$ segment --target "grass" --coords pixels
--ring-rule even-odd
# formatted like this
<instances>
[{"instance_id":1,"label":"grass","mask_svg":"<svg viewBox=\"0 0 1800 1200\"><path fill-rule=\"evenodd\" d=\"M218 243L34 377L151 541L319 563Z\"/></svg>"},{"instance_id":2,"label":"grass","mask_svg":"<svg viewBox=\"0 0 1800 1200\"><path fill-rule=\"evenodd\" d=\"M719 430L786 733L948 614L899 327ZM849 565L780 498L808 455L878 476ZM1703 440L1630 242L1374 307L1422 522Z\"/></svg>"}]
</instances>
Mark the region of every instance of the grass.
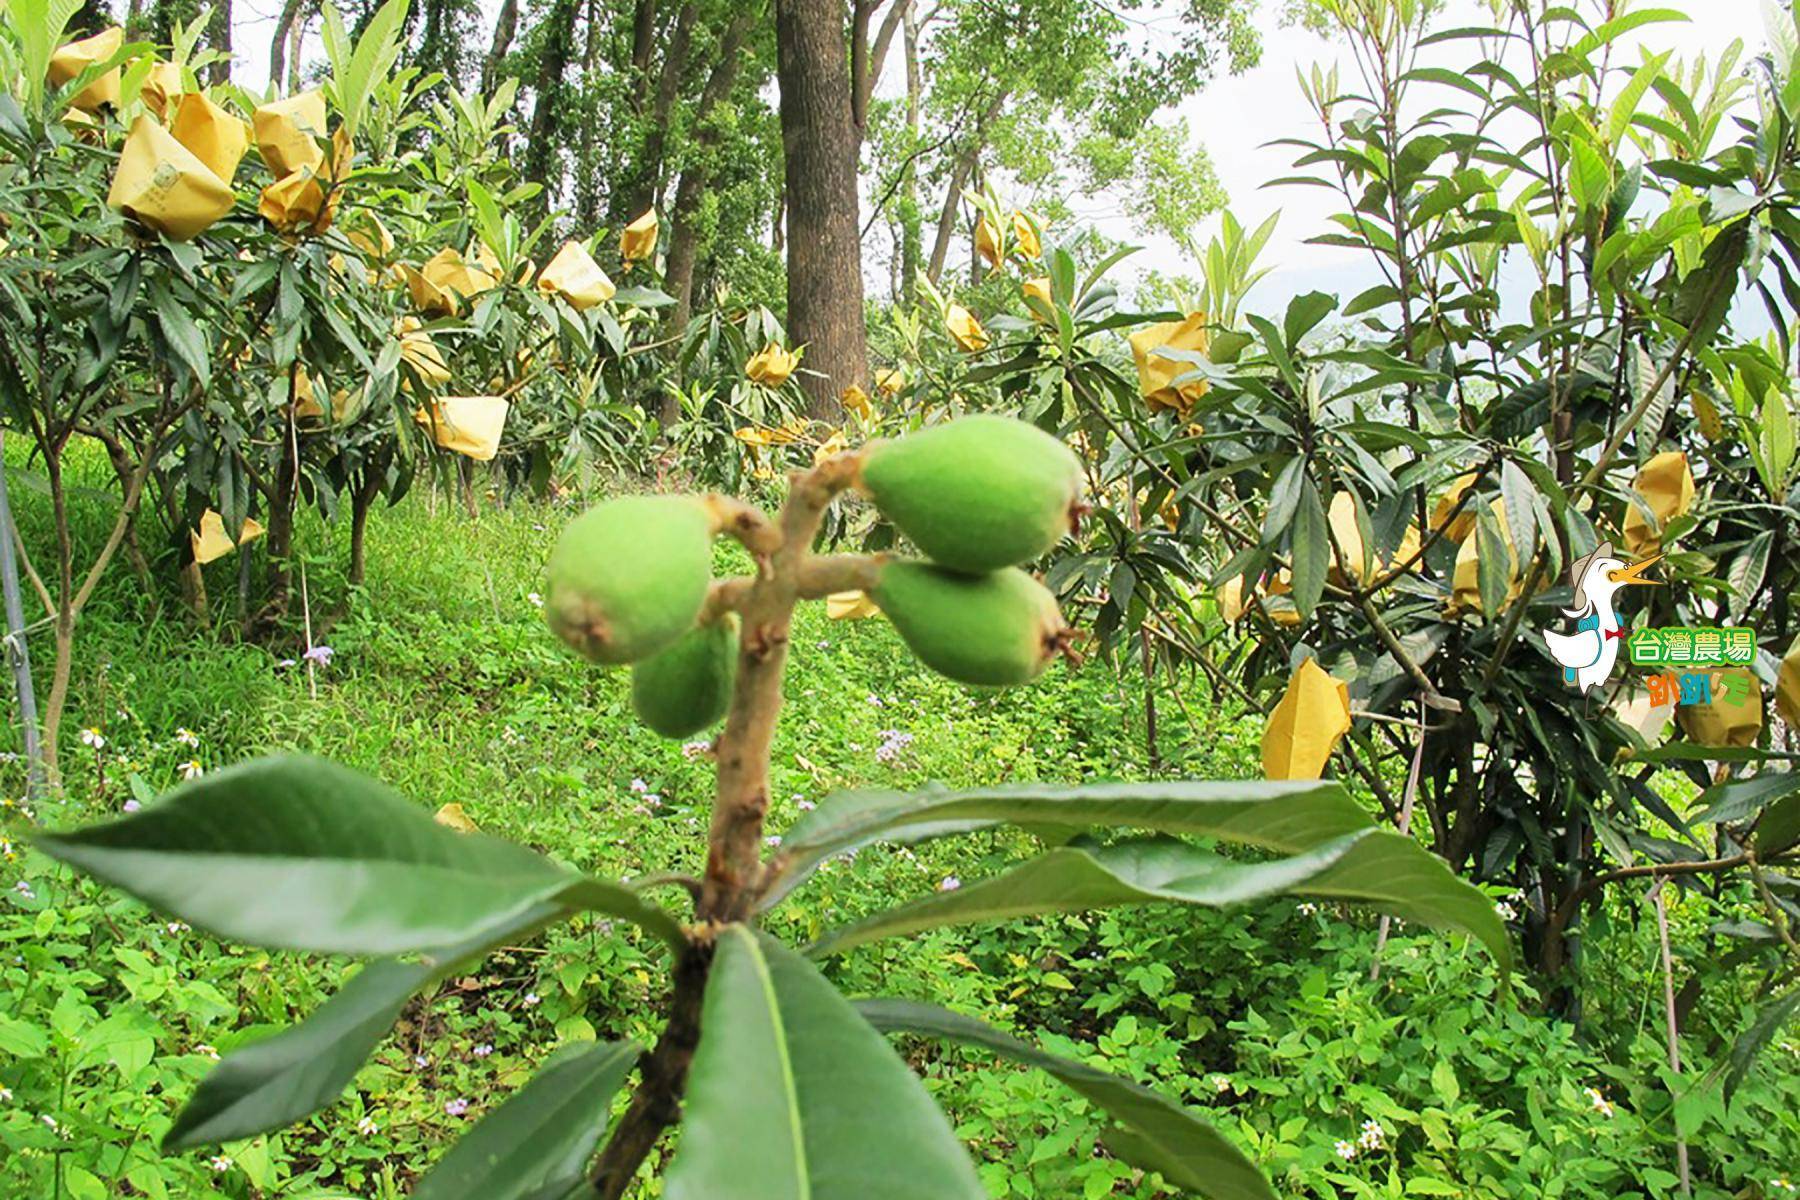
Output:
<instances>
[{"instance_id":1,"label":"grass","mask_svg":"<svg viewBox=\"0 0 1800 1200\"><path fill-rule=\"evenodd\" d=\"M1566 1175L1569 1195L1632 1195L1668 1156L1666 1094L1649 1075L1657 1050L1647 1033L1611 1058L1500 1000L1484 958L1458 941L1401 935L1382 985L1367 982L1372 920L1282 904L1249 913L1110 913L934 934L862 949L829 966L849 990L936 1000L1008 1025L1204 1106L1294 1194L1370 1195L1392 1166L1471 1196L1518 1194L1521 1178ZM368 580L341 620L325 622L346 593L330 528L303 522L309 600L332 661L308 670L299 638L272 648L238 642L227 621L197 632L175 603L150 604L116 568L82 625L65 757L69 794L37 815L53 826L91 822L178 782L191 760L207 771L276 749L322 754L378 777L426 807L456 804L475 824L607 877L699 869L711 778L703 755L645 733L630 716L627 675L585 666L545 631L532 597L564 510L523 504L470 521L417 495L373 520ZM0 871L0 1116L0 1196L388 1199L562 1041L654 1035L662 984L657 947L605 922L578 922L473 967L409 1010L341 1103L292 1130L222 1151L162 1157L153 1145L216 1053L300 1018L333 990L352 964L248 951L169 923L24 851ZM1098 662L1010 693L972 693L920 670L884 621L830 622L816 604L800 615L774 763L771 832L835 789L1145 776L1135 685ZM1168 1196L1174 1193L1097 1150L1104 1128L1093 1112L1046 1080L959 1052L906 1047L953 1114L995 1196ZM1027 848L1019 835L868 849L821 872L769 924L791 942L959 878L978 878ZM1757 1101L1742 1115L1709 1118L1737 1144L1699 1159L1722 1189L1800 1158L1793 1086L1755 1075ZM1175 724L1168 749L1194 777L1254 774L1259 721L1190 694L1198 729ZM1385 1146L1347 1162L1332 1147L1370 1118L1385 1125ZM1628 1116L1602 1121L1575 1077L1605 1084ZM44 504L26 483L15 495L27 538L40 537ZM107 512L95 496L80 510L81 535L96 538ZM207 568L216 599L234 587L235 557ZM20 794L18 763L4 767L6 795ZM1453 1099L1434 1060L1457 1064ZM74 740L84 726L105 739L98 750Z\"/></svg>"}]
</instances>

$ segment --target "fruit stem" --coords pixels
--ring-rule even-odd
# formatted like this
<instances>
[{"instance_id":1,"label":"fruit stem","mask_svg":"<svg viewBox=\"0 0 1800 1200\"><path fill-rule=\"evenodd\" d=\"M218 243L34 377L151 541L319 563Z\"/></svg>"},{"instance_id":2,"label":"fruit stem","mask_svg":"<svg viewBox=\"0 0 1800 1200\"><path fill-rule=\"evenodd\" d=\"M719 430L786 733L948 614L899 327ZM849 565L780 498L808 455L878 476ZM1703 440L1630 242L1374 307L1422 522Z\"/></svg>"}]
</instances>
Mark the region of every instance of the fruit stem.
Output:
<instances>
[{"instance_id":1,"label":"fruit stem","mask_svg":"<svg viewBox=\"0 0 1800 1200\"><path fill-rule=\"evenodd\" d=\"M742 594L739 668L727 723L716 744L717 781L705 876L696 915L701 924L740 921L751 909L762 882L762 828L769 801L768 777L771 746L782 703L782 685L793 610L802 595L801 580L839 574L827 565L844 560L815 557L811 548L825 511L835 497L853 483L862 457L857 452L832 457L808 471L791 475L789 495L773 527L777 539L756 538L767 554L759 574Z\"/></svg>"},{"instance_id":2,"label":"fruit stem","mask_svg":"<svg viewBox=\"0 0 1800 1200\"><path fill-rule=\"evenodd\" d=\"M884 554L868 555L840 555L810 558L800 566L797 581L798 595L803 599L820 599L836 593L851 591L870 591L875 585L882 566L888 559Z\"/></svg>"},{"instance_id":3,"label":"fruit stem","mask_svg":"<svg viewBox=\"0 0 1800 1200\"><path fill-rule=\"evenodd\" d=\"M700 1016L716 928L751 914L768 875L762 856L762 828L768 805L770 753L782 702L782 683L793 610L796 602L871 582L881 556L816 556L810 551L825 512L836 496L853 485L861 467L861 450L829 458L808 471L791 474L789 496L774 522L752 507L724 497L707 497L718 531L738 539L758 558L758 575L714 582L701 617L704 621L734 610L741 616L740 657L729 716L715 746L717 782L705 877L700 881L688 944L677 954L668 1017L655 1047L640 1058L641 1082L591 1176L592 1193L601 1200L619 1200L664 1131L679 1120L687 1071L700 1037Z\"/></svg>"}]
</instances>

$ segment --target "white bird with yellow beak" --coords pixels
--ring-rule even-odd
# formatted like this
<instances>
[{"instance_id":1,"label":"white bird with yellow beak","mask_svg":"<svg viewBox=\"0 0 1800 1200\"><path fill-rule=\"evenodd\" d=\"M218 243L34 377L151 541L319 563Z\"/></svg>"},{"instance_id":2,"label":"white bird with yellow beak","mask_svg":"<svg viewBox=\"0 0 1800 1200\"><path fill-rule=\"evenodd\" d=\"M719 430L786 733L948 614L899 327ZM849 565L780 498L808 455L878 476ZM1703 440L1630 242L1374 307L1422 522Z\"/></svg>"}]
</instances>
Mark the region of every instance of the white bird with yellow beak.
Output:
<instances>
[{"instance_id":1,"label":"white bird with yellow beak","mask_svg":"<svg viewBox=\"0 0 1800 1200\"><path fill-rule=\"evenodd\" d=\"M1545 631L1543 635L1551 656L1564 668L1564 678L1584 694L1592 687L1605 682L1611 676L1624 635L1614 608L1614 596L1620 587L1631 585L1653 585L1656 581L1640 578L1642 572L1661 558L1660 554L1630 565L1615 557L1611 543L1605 542L1571 566L1570 577L1574 591L1573 606L1563 611L1567 616L1577 619L1576 632L1568 635Z\"/></svg>"}]
</instances>

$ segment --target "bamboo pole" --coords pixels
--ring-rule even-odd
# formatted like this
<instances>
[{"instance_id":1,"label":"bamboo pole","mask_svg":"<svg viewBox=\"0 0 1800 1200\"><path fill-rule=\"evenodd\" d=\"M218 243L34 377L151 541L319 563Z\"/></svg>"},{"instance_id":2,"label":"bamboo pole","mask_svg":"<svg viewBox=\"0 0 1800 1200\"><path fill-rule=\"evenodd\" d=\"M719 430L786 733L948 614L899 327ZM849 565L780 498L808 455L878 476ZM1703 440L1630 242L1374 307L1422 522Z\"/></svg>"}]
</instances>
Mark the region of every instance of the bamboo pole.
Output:
<instances>
[{"instance_id":1,"label":"bamboo pole","mask_svg":"<svg viewBox=\"0 0 1800 1200\"><path fill-rule=\"evenodd\" d=\"M36 701L26 639L14 538L14 528L3 464L5 430L0 427L0 588L3 592L6 624L6 656L13 675L18 704L18 713L27 768L27 797L34 801L42 795L44 788L44 770Z\"/></svg>"}]
</instances>

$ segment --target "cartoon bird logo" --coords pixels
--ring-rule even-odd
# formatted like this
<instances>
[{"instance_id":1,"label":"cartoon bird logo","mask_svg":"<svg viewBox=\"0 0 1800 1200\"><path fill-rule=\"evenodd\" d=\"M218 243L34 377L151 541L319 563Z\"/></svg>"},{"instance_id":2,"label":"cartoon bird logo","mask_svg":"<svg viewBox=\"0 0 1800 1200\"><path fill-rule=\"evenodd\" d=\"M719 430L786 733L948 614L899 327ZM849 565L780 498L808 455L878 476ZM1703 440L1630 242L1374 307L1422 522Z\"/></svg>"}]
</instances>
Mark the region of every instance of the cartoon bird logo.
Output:
<instances>
[{"instance_id":1,"label":"cartoon bird logo","mask_svg":"<svg viewBox=\"0 0 1800 1200\"><path fill-rule=\"evenodd\" d=\"M1611 676L1623 636L1614 606L1614 596L1620 587L1631 585L1654 585L1657 581L1640 578L1642 572L1661 558L1660 554L1630 565L1615 556L1611 542L1604 542L1591 553L1574 562L1569 575L1574 592L1572 606L1563 612L1576 620L1576 631L1570 635L1546 631L1543 635L1552 658L1564 668L1564 679L1583 694Z\"/></svg>"}]
</instances>

